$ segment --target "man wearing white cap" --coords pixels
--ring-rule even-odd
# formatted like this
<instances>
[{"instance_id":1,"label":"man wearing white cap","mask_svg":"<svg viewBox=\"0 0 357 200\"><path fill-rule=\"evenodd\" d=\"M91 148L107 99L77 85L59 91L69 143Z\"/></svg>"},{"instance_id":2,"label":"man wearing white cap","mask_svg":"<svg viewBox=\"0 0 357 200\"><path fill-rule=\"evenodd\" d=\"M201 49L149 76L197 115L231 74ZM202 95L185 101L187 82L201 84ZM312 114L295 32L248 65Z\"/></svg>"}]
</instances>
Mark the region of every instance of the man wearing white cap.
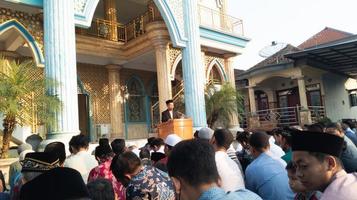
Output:
<instances>
[{"instance_id":1,"label":"man wearing white cap","mask_svg":"<svg viewBox=\"0 0 357 200\"><path fill-rule=\"evenodd\" d=\"M165 172L167 172L167 165L168 157L172 149L175 145L181 141L182 141L182 138L177 135L173 133L167 136L165 140L165 147L164 149L166 157L162 159L155 164L155 167Z\"/></svg>"}]
</instances>

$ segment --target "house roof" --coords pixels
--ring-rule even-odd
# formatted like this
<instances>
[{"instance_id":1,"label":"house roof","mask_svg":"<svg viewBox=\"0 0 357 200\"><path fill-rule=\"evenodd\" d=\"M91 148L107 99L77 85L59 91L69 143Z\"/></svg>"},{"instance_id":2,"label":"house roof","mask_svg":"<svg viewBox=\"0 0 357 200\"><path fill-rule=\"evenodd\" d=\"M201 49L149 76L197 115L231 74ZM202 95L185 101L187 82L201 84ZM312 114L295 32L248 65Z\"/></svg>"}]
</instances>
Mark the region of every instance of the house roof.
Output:
<instances>
[{"instance_id":1,"label":"house roof","mask_svg":"<svg viewBox=\"0 0 357 200\"><path fill-rule=\"evenodd\" d=\"M314 47L322 44L327 43L348 37L352 36L354 34L328 27L325 27L324 29L319 32L308 39L298 46L298 48L302 49L306 49Z\"/></svg>"}]
</instances>

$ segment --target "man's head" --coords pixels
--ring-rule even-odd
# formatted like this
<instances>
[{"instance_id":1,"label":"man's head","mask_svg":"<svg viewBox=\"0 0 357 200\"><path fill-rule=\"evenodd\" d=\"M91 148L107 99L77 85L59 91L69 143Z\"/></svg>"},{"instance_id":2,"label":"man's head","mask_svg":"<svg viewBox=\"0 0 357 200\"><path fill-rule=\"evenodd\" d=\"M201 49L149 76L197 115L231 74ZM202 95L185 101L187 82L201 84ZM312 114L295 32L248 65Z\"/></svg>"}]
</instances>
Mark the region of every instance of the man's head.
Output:
<instances>
[{"instance_id":1,"label":"man's head","mask_svg":"<svg viewBox=\"0 0 357 200\"><path fill-rule=\"evenodd\" d=\"M90 197L95 200L111 200L115 199L115 195L114 190L112 184L109 180L101 178L99 178L89 183L88 182L87 186L89 193Z\"/></svg>"},{"instance_id":2,"label":"man's head","mask_svg":"<svg viewBox=\"0 0 357 200\"><path fill-rule=\"evenodd\" d=\"M114 139L111 143L111 147L113 151L116 155L119 155L126 151L126 147L125 140L123 139Z\"/></svg>"},{"instance_id":3,"label":"man's head","mask_svg":"<svg viewBox=\"0 0 357 200\"><path fill-rule=\"evenodd\" d=\"M31 134L33 135L28 136L25 141L32 146L32 150L37 151L38 151L38 148L43 140L40 136L36 134Z\"/></svg>"},{"instance_id":4,"label":"man's head","mask_svg":"<svg viewBox=\"0 0 357 200\"><path fill-rule=\"evenodd\" d=\"M151 142L150 147L151 149L156 152L156 151L160 151L158 150L162 147L161 146L165 145L164 140L161 138L156 138Z\"/></svg>"},{"instance_id":5,"label":"man's head","mask_svg":"<svg viewBox=\"0 0 357 200\"><path fill-rule=\"evenodd\" d=\"M151 157L150 156L150 151L147 149L144 148L140 150L139 155L140 159L149 159L149 161Z\"/></svg>"},{"instance_id":6,"label":"man's head","mask_svg":"<svg viewBox=\"0 0 357 200\"><path fill-rule=\"evenodd\" d=\"M343 142L343 138L332 134L311 132L305 132L301 132L293 133L292 147L293 155L293 161L296 165L296 175L307 191L317 191L315 190L323 191L330 184L333 177L336 173L342 169L342 164L338 157L339 157L342 151Z\"/></svg>"},{"instance_id":7,"label":"man's head","mask_svg":"<svg viewBox=\"0 0 357 200\"><path fill-rule=\"evenodd\" d=\"M335 135L340 137L344 137L344 132L340 123L329 123L326 127L326 128L325 132L329 134Z\"/></svg>"},{"instance_id":8,"label":"man's head","mask_svg":"<svg viewBox=\"0 0 357 200\"><path fill-rule=\"evenodd\" d=\"M197 199L197 195L192 197L203 187L210 187L210 185L217 185L219 178L215 161L215 152L212 146L208 142L201 140L194 140L188 140L182 141L175 146L172 150L168 159L168 172L174 184L176 192L181 198L182 200Z\"/></svg>"},{"instance_id":9,"label":"man's head","mask_svg":"<svg viewBox=\"0 0 357 200\"><path fill-rule=\"evenodd\" d=\"M262 153L263 153L269 150L270 146L269 141L269 137L271 137L264 132L255 132L250 136L249 141L250 150L253 157L256 158Z\"/></svg>"},{"instance_id":10,"label":"man's head","mask_svg":"<svg viewBox=\"0 0 357 200\"><path fill-rule=\"evenodd\" d=\"M166 102L167 108L170 112L171 111L174 109L174 104L173 100L168 100Z\"/></svg>"},{"instance_id":11,"label":"man's head","mask_svg":"<svg viewBox=\"0 0 357 200\"><path fill-rule=\"evenodd\" d=\"M214 132L212 139L211 138L210 142L214 147L216 151L222 150L225 151L229 148L233 141L233 136L231 132L229 130L225 129L219 129L215 131Z\"/></svg>"},{"instance_id":12,"label":"man's head","mask_svg":"<svg viewBox=\"0 0 357 200\"><path fill-rule=\"evenodd\" d=\"M277 128L273 130L272 133L276 143L278 145L285 151L288 151L291 147L291 143L292 137L291 132L293 131L288 128Z\"/></svg>"},{"instance_id":13,"label":"man's head","mask_svg":"<svg viewBox=\"0 0 357 200\"><path fill-rule=\"evenodd\" d=\"M69 144L71 151L71 152L75 154L81 151L87 151L88 149L89 143L88 139L85 135L79 134L80 135L73 136L70 141Z\"/></svg>"},{"instance_id":14,"label":"man's head","mask_svg":"<svg viewBox=\"0 0 357 200\"><path fill-rule=\"evenodd\" d=\"M305 128L307 131L316 132L325 132L325 125L322 123L313 123L315 124L307 125L306 124Z\"/></svg>"},{"instance_id":15,"label":"man's head","mask_svg":"<svg viewBox=\"0 0 357 200\"><path fill-rule=\"evenodd\" d=\"M288 175L289 181L289 185L293 192L296 193L302 193L307 192L306 188L305 188L296 175L296 166L292 163L294 162L289 162L286 167L286 168Z\"/></svg>"},{"instance_id":16,"label":"man's head","mask_svg":"<svg viewBox=\"0 0 357 200\"><path fill-rule=\"evenodd\" d=\"M53 142L48 144L47 144L44 150L44 152L52 153L52 154L56 155L59 160L59 163L62 167L64 164L64 162L66 158L65 145L61 142Z\"/></svg>"},{"instance_id":17,"label":"man's head","mask_svg":"<svg viewBox=\"0 0 357 200\"><path fill-rule=\"evenodd\" d=\"M246 131L242 132L237 132L236 139L242 146L244 149L248 150L250 148L249 143L250 133Z\"/></svg>"},{"instance_id":18,"label":"man's head","mask_svg":"<svg viewBox=\"0 0 357 200\"><path fill-rule=\"evenodd\" d=\"M166 137L165 142L165 147L164 151L167 156L168 156L174 146L181 141L182 141L182 138L175 134L170 134Z\"/></svg>"},{"instance_id":19,"label":"man's head","mask_svg":"<svg viewBox=\"0 0 357 200\"><path fill-rule=\"evenodd\" d=\"M29 150L32 150L32 146L31 145L27 143L22 143L24 144L19 145L17 149L17 152L19 156L23 151Z\"/></svg>"},{"instance_id":20,"label":"man's head","mask_svg":"<svg viewBox=\"0 0 357 200\"><path fill-rule=\"evenodd\" d=\"M136 154L132 152L128 151L126 152L125 152L120 155L115 156L112 161L111 168L112 171L117 180L121 182L126 188L132 178L133 177L139 173L142 167L140 158L136 156Z\"/></svg>"},{"instance_id":21,"label":"man's head","mask_svg":"<svg viewBox=\"0 0 357 200\"><path fill-rule=\"evenodd\" d=\"M210 141L213 136L214 132L214 130L211 130L213 129L206 127L201 128L198 132L197 137L197 138L203 140Z\"/></svg>"}]
</instances>

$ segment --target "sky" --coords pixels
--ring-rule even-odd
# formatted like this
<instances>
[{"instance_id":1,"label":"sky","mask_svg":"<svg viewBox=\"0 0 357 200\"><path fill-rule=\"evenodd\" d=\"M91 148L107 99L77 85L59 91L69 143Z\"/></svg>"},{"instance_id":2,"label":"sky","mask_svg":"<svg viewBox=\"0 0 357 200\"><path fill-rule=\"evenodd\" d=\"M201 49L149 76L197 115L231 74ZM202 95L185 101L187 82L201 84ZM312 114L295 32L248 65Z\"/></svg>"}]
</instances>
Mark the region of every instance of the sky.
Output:
<instances>
[{"instance_id":1,"label":"sky","mask_svg":"<svg viewBox=\"0 0 357 200\"><path fill-rule=\"evenodd\" d=\"M357 34L357 0L227 0L228 6L228 14L243 20L244 28L244 35L251 39L246 48L243 54L236 58L235 65L235 69L248 69L264 59L259 56L259 51L263 48L271 44L272 41L287 43L297 46L326 27L329 27Z\"/></svg>"}]
</instances>

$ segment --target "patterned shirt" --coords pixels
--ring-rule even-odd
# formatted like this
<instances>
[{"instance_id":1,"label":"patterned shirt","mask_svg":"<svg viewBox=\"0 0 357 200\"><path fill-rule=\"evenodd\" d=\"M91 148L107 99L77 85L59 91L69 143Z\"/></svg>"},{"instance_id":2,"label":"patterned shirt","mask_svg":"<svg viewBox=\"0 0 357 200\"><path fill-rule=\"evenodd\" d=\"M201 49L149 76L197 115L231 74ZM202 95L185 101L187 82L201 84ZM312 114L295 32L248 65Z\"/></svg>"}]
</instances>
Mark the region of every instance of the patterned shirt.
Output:
<instances>
[{"instance_id":1,"label":"patterned shirt","mask_svg":"<svg viewBox=\"0 0 357 200\"><path fill-rule=\"evenodd\" d=\"M127 188L126 194L127 200L175 200L175 196L174 189L173 185L169 177L166 173L151 166L143 166L143 170L133 177L130 182Z\"/></svg>"},{"instance_id":2,"label":"patterned shirt","mask_svg":"<svg viewBox=\"0 0 357 200\"><path fill-rule=\"evenodd\" d=\"M94 181L95 180L99 178L103 178L109 180L112 184L115 194L116 195L118 200L125 200L125 187L118 181L117 180L110 169L112 158L108 158L106 159L101 161L99 166L96 167L91 170L88 177L88 182Z\"/></svg>"}]
</instances>

